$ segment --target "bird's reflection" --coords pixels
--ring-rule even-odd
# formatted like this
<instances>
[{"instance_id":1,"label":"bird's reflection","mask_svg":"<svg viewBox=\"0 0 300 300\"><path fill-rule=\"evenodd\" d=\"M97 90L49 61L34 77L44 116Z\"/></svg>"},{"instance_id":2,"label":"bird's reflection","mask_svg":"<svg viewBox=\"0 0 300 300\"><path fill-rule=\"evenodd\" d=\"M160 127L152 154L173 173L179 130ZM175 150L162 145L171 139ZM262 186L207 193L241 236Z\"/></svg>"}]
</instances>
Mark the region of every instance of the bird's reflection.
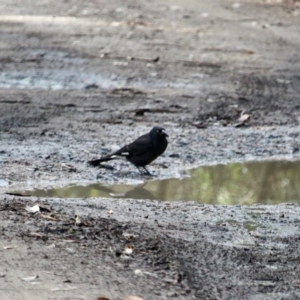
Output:
<instances>
[{"instance_id":1,"label":"bird's reflection","mask_svg":"<svg viewBox=\"0 0 300 300\"><path fill-rule=\"evenodd\" d=\"M125 192L119 192L111 188L106 187L99 184L92 184L85 188L87 188L103 192L114 198L122 198L143 199L147 199L152 200L157 199L150 191L145 188L144 188L147 183L143 183L143 184L136 186Z\"/></svg>"}]
</instances>

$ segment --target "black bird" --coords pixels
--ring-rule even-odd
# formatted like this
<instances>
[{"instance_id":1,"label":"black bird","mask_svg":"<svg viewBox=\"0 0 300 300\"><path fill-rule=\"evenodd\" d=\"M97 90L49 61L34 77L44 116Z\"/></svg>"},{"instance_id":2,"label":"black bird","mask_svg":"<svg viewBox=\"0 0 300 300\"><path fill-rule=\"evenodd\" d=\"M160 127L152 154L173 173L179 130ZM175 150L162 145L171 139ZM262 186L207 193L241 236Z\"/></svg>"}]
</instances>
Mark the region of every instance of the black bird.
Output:
<instances>
[{"instance_id":1,"label":"black bird","mask_svg":"<svg viewBox=\"0 0 300 300\"><path fill-rule=\"evenodd\" d=\"M123 147L117 151L110 155L94 160L87 162L92 166L97 166L103 162L112 160L124 157L130 162L138 168L143 168L146 172L147 176L152 174L147 170L145 166L149 164L162 154L163 154L167 147L168 143L167 139L168 135L163 127L153 127L150 132L141 136L133 142Z\"/></svg>"}]
</instances>

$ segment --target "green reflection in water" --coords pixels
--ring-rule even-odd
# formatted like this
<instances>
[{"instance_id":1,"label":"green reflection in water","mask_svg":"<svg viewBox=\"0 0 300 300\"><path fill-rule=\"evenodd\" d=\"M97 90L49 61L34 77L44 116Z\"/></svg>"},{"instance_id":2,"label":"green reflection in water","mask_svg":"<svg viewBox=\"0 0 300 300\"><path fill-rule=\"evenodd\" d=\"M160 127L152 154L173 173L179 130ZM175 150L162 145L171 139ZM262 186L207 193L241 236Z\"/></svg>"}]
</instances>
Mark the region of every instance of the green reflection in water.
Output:
<instances>
[{"instance_id":1,"label":"green reflection in water","mask_svg":"<svg viewBox=\"0 0 300 300\"><path fill-rule=\"evenodd\" d=\"M259 226L259 224L255 222L251 221L246 221L241 223L234 219L224 219L226 220L221 220L217 222L217 224L222 226L226 226L227 224L233 227L240 228L245 228L248 232L255 231Z\"/></svg>"},{"instance_id":2,"label":"green reflection in water","mask_svg":"<svg viewBox=\"0 0 300 300\"><path fill-rule=\"evenodd\" d=\"M76 186L65 188L46 190L37 190L28 193L37 196L59 197L68 198L95 197L149 199L159 199L167 201L189 201L193 200L200 203L215 204L241 204L264 203L273 204L287 202L298 202L300 198L300 161L266 161L268 162L238 163L224 165L208 166L201 167L190 171L191 178L158 180L147 182L141 185L134 186L128 185L116 185L104 186L99 184L95 184L88 186Z\"/></svg>"}]
</instances>

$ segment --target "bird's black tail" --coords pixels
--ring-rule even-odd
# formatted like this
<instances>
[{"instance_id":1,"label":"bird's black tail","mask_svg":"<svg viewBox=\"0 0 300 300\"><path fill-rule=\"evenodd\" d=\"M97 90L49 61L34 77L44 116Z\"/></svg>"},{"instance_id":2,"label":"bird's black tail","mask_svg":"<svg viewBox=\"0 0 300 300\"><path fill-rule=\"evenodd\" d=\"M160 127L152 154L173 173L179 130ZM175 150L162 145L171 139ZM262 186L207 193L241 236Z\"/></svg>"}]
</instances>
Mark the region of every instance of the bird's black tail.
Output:
<instances>
[{"instance_id":1,"label":"bird's black tail","mask_svg":"<svg viewBox=\"0 0 300 300\"><path fill-rule=\"evenodd\" d=\"M93 160L86 162L90 165L95 167L99 165L103 162L113 160L117 157L113 157L113 155L109 155L107 156L106 156L102 158L94 160Z\"/></svg>"}]
</instances>

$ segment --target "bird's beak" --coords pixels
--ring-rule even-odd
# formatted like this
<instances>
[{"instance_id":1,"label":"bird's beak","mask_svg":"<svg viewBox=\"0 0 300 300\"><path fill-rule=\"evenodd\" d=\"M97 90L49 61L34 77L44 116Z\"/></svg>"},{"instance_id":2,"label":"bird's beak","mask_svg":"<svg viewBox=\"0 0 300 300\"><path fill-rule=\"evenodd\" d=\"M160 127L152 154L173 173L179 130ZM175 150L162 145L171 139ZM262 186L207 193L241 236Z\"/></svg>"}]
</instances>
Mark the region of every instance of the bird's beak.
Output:
<instances>
[{"instance_id":1,"label":"bird's beak","mask_svg":"<svg viewBox=\"0 0 300 300\"><path fill-rule=\"evenodd\" d=\"M161 134L162 136L169 137L169 136L164 129L163 131L162 129Z\"/></svg>"}]
</instances>

